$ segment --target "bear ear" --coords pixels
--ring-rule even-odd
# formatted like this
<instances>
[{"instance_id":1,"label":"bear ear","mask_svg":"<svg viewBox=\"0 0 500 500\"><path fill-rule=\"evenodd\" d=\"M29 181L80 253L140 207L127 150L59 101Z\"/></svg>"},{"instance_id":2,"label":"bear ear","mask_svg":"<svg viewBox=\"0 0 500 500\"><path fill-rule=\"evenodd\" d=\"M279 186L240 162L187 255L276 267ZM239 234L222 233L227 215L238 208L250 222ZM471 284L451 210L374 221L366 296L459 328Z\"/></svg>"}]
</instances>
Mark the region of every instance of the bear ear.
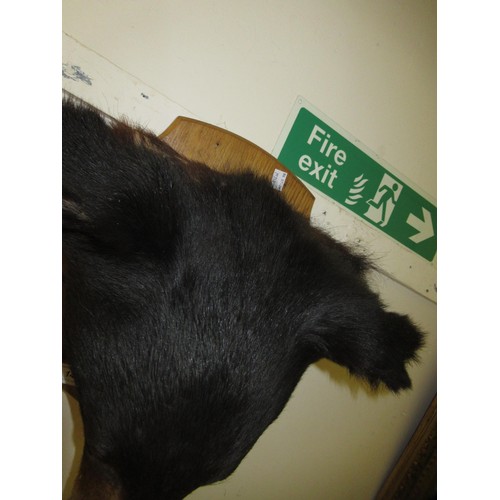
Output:
<instances>
[{"instance_id":1,"label":"bear ear","mask_svg":"<svg viewBox=\"0 0 500 500\"><path fill-rule=\"evenodd\" d=\"M418 359L417 352L423 345L423 334L411 321L407 316L385 311L375 296L368 300L364 299L361 303L352 300L325 306L315 324L306 335L306 341L318 357L324 357L348 368L351 373L368 381L375 389L381 382L394 392L411 388L411 381L407 371L407 364Z\"/></svg>"},{"instance_id":2,"label":"bear ear","mask_svg":"<svg viewBox=\"0 0 500 500\"><path fill-rule=\"evenodd\" d=\"M101 247L122 253L130 251L150 252L163 251L171 244L174 225L174 187L181 184L175 176L176 169L175 156L170 157L167 151L157 151L138 139L143 133L124 124L111 124L96 111L81 104L63 101L62 137L63 149L62 161L63 201L63 236L72 234L64 240L75 241L75 237L84 238L94 247Z\"/></svg>"}]
</instances>

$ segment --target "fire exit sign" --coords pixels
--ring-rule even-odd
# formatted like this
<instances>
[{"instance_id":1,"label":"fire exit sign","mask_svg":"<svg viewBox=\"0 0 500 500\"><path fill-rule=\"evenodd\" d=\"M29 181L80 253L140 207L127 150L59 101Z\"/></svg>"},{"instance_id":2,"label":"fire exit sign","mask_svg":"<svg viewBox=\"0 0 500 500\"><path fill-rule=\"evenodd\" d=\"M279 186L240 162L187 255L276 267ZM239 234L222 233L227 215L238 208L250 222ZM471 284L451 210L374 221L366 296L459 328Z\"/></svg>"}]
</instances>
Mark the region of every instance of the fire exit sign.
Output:
<instances>
[{"instance_id":1,"label":"fire exit sign","mask_svg":"<svg viewBox=\"0 0 500 500\"><path fill-rule=\"evenodd\" d=\"M437 222L437 208L431 201L408 185L395 170L386 168L355 139L346 137L347 133L339 130L339 127L316 116L304 100L300 98L302 105L289 129L283 132L287 135L280 140L283 144L277 156L278 160L298 177L361 218L368 224L376 228L417 254L429 261L433 260L436 254L437 244L436 226Z\"/></svg>"}]
</instances>

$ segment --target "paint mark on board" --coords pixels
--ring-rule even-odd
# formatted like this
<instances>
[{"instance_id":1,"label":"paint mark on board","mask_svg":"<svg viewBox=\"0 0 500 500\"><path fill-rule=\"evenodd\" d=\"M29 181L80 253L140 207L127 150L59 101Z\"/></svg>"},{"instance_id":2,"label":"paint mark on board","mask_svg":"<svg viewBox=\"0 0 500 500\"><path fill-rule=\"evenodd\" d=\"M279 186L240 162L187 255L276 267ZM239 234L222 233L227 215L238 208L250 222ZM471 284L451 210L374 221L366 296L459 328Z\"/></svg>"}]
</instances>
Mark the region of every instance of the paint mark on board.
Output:
<instances>
[{"instance_id":1,"label":"paint mark on board","mask_svg":"<svg viewBox=\"0 0 500 500\"><path fill-rule=\"evenodd\" d=\"M149 96L141 92L141 96L145 99L149 99Z\"/></svg>"},{"instance_id":2,"label":"paint mark on board","mask_svg":"<svg viewBox=\"0 0 500 500\"><path fill-rule=\"evenodd\" d=\"M67 79L70 79L74 81L81 82L85 83L87 85L92 86L92 79L82 70L80 66L76 65L72 65L65 63L62 69L62 76Z\"/></svg>"}]
</instances>

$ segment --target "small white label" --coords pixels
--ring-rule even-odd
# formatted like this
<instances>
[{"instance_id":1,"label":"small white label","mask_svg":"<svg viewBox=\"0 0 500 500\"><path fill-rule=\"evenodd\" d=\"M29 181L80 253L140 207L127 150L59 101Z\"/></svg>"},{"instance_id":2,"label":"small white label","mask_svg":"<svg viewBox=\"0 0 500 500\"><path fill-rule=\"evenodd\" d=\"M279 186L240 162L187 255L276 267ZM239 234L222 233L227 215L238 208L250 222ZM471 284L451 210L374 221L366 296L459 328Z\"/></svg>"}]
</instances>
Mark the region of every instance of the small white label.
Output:
<instances>
[{"instance_id":1,"label":"small white label","mask_svg":"<svg viewBox=\"0 0 500 500\"><path fill-rule=\"evenodd\" d=\"M73 376L70 365L65 363L62 363L62 384L73 386L76 386Z\"/></svg>"},{"instance_id":2,"label":"small white label","mask_svg":"<svg viewBox=\"0 0 500 500\"><path fill-rule=\"evenodd\" d=\"M275 190L282 191L287 177L287 173L278 169L275 169L273 174L272 181L272 186Z\"/></svg>"}]
</instances>

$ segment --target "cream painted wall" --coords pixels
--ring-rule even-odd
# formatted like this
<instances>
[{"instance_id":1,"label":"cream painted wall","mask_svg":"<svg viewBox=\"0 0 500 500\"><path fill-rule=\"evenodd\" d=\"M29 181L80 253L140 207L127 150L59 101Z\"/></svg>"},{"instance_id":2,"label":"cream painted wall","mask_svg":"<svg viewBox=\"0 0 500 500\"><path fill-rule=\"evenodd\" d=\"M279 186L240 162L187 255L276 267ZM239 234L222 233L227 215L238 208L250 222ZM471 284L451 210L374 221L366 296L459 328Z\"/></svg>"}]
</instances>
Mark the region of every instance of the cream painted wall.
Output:
<instances>
[{"instance_id":1,"label":"cream painted wall","mask_svg":"<svg viewBox=\"0 0 500 500\"><path fill-rule=\"evenodd\" d=\"M93 70L94 86L66 79L62 85L76 94L99 103L101 108L150 124L155 131L166 127L176 114L190 114L239 134L271 152L298 94L306 98L431 196L436 197L436 1L384 0L235 1L127 0L63 0L63 62L78 56ZM188 498L369 499L373 496L401 452L436 390L436 304L381 274L373 274L372 283L392 310L409 314L429 333L421 364L411 369L415 389L397 397L386 393L372 394L334 364L323 361L311 367L306 373L281 417L267 430L234 474L225 482L196 491ZM73 455L81 453L81 431L76 404L70 409L68 396L63 395L63 482L67 492L75 466ZM126 78L132 89L148 89L152 99L121 95L126 86L120 78ZM334 215L326 222L335 227Z\"/></svg>"}]
</instances>

